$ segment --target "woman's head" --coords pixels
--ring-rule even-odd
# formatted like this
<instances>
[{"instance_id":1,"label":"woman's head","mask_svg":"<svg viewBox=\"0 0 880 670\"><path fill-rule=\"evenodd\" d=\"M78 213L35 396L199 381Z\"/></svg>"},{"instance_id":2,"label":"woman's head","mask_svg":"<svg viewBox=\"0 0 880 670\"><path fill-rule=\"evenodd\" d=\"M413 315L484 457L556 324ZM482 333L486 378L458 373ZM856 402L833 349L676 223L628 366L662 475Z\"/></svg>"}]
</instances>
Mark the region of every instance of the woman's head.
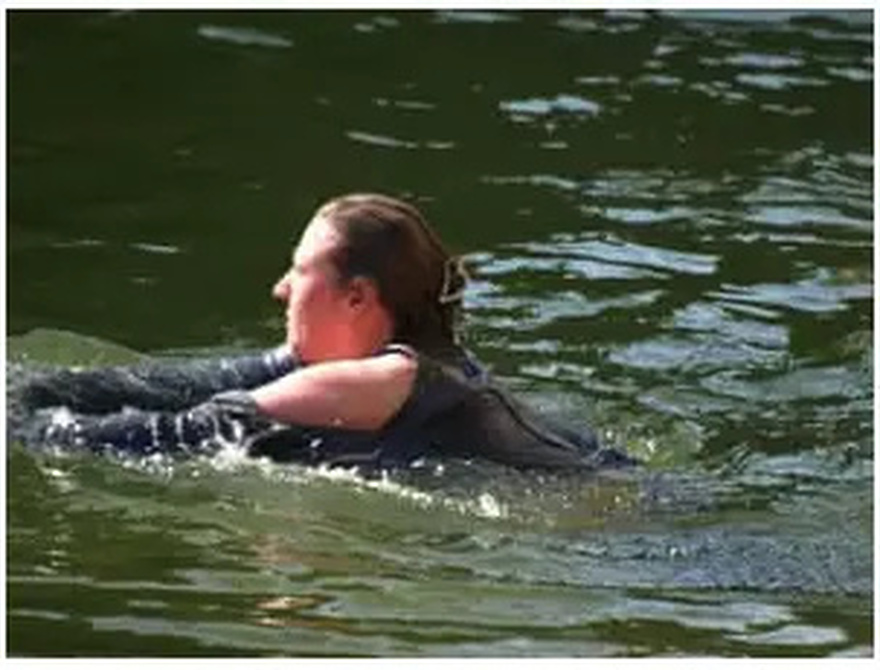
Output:
<instances>
[{"instance_id":1,"label":"woman's head","mask_svg":"<svg viewBox=\"0 0 880 670\"><path fill-rule=\"evenodd\" d=\"M307 227L294 255L293 269L276 285L275 295L288 303L288 341L308 361L352 355L353 349L381 346L389 341L405 343L421 349L441 348L454 343L456 320L466 279L460 260L450 257L437 236L416 208L397 199L375 194L353 194L334 199L321 206Z\"/></svg>"}]
</instances>

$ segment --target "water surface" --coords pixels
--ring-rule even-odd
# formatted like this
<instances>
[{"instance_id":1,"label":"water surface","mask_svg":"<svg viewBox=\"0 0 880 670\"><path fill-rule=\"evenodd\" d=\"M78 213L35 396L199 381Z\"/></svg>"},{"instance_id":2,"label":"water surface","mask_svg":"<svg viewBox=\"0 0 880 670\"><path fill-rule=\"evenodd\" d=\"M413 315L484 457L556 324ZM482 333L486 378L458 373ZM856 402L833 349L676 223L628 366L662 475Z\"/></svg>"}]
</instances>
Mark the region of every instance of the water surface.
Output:
<instances>
[{"instance_id":1,"label":"water surface","mask_svg":"<svg viewBox=\"0 0 880 670\"><path fill-rule=\"evenodd\" d=\"M127 462L33 453L14 443L7 450L7 638L10 655L222 655L539 656L744 655L864 656L873 654L873 18L870 12L613 12L383 11L355 12L8 12L7 384L16 384L40 365L99 365L172 355L201 355L271 346L283 336L283 321L268 292L305 220L322 200L342 192L376 190L409 198L423 209L450 247L467 254L475 278L467 294L467 342L501 380L548 413L595 426L604 437L647 461L639 472L572 480L455 463L382 479L245 461L230 450L207 462Z\"/></svg>"}]
</instances>

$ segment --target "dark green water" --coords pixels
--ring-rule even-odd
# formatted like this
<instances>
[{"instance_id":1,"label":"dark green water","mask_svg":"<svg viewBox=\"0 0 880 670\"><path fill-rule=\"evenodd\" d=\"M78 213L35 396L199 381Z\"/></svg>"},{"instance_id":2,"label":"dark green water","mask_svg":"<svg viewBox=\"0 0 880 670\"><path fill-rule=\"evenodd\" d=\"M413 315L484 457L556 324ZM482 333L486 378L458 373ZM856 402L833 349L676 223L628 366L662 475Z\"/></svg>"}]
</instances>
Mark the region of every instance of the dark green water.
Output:
<instances>
[{"instance_id":1,"label":"dark green water","mask_svg":"<svg viewBox=\"0 0 880 670\"><path fill-rule=\"evenodd\" d=\"M85 365L269 346L282 338L282 319L267 293L303 223L322 199L347 191L378 190L415 199L451 246L470 255L475 280L467 296L469 345L511 386L548 412L586 423L648 461L638 474L573 481L463 466L370 482L347 474L246 462L232 455L184 464L36 455L13 443L7 449L7 646L11 655L403 655L407 656L872 655L874 650L873 351L873 17L870 12L608 13L375 12L352 13L8 12L7 384L38 363Z\"/></svg>"}]
</instances>

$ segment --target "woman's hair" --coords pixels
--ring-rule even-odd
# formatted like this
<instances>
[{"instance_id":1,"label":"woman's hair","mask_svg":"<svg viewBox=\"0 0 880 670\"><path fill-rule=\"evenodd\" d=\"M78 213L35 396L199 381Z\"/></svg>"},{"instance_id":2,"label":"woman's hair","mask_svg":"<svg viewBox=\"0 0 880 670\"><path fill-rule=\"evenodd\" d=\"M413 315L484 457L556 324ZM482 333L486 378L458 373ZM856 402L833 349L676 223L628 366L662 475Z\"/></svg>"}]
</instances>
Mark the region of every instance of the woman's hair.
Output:
<instances>
[{"instance_id":1,"label":"woman's hair","mask_svg":"<svg viewBox=\"0 0 880 670\"><path fill-rule=\"evenodd\" d=\"M437 235L415 207L398 199L376 194L350 194L333 199L323 205L316 213L332 224L343 240L333 260L342 282L358 276L369 278L376 283L381 301L391 316L395 326L394 341L425 350L444 348L456 343L456 323L467 278L462 259L450 256Z\"/></svg>"}]
</instances>

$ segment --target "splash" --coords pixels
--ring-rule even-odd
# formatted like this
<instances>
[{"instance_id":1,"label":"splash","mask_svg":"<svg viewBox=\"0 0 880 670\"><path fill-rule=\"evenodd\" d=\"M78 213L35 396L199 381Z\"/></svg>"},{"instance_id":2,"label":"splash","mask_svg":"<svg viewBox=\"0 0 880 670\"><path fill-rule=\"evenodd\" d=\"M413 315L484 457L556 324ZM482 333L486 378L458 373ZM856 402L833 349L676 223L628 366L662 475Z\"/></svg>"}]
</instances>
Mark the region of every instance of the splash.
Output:
<instances>
[{"instance_id":1,"label":"splash","mask_svg":"<svg viewBox=\"0 0 880 670\"><path fill-rule=\"evenodd\" d=\"M371 491L409 502L422 509L444 509L465 515L488 519L505 519L510 517L509 506L492 493L485 491L472 498L463 498L438 492L429 492L395 480L391 473L384 471L377 477L368 477L352 468L330 467L324 465L314 468L297 466L295 471L302 484L323 480L350 486L361 491ZM436 465L434 472L438 475L443 475L443 465ZM289 468L290 466L274 465L275 468Z\"/></svg>"}]
</instances>

